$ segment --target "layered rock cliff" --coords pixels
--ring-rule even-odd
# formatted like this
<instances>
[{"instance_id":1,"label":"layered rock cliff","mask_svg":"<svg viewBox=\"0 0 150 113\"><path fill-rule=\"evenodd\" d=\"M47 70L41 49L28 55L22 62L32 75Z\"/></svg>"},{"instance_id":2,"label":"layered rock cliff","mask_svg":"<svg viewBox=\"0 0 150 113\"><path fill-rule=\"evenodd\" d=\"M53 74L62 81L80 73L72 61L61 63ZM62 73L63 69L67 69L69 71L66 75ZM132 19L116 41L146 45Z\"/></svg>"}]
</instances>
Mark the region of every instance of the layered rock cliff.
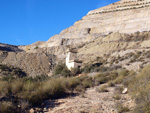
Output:
<instances>
[{"instance_id":1,"label":"layered rock cliff","mask_svg":"<svg viewBox=\"0 0 150 113\"><path fill-rule=\"evenodd\" d=\"M77 43L85 42L93 40L101 36L107 35L112 32L129 33L133 33L138 31L142 32L143 31L149 31L150 29L150 0L122 0L120 1L101 8L91 11L85 16L80 20L76 22L75 23L74 25L62 31L61 33L50 38L47 42L39 44L38 46L42 48L45 47L49 47L65 45L74 45Z\"/></svg>"},{"instance_id":2,"label":"layered rock cliff","mask_svg":"<svg viewBox=\"0 0 150 113\"><path fill-rule=\"evenodd\" d=\"M60 61L63 62L65 58L66 52L67 47L75 48L78 49L78 58L82 60L84 64L90 64L88 63L98 62L99 60L104 61L106 66L115 65L119 65L128 69L132 69L130 68L133 67L133 69L138 69L143 66L149 62L149 56L144 54L149 53L150 47L150 31L149 33L150 27L150 0L122 0L120 1L101 8L91 11L85 16L81 20L77 21L74 25L64 30L59 34L52 37L46 42L37 42L33 44L27 46L23 46L15 47L17 46L5 47L0 45L0 50L2 50L0 57L0 63L22 68L29 75L34 76L42 74L46 74L50 75L51 72L55 64ZM132 59L141 51L143 56L138 56L139 60ZM119 60L120 56L124 59ZM143 58L144 60L140 60ZM127 59L125 58L130 57Z\"/></svg>"}]
</instances>

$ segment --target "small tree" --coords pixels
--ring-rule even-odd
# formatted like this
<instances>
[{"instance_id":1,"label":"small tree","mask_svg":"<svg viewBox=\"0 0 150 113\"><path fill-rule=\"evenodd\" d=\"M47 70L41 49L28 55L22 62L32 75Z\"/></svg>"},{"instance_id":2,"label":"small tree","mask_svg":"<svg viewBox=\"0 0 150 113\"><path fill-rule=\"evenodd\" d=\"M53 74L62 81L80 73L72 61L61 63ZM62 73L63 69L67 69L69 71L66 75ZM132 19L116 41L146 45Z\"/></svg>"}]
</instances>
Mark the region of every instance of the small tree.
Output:
<instances>
[{"instance_id":1,"label":"small tree","mask_svg":"<svg viewBox=\"0 0 150 113\"><path fill-rule=\"evenodd\" d=\"M57 64L54 69L54 73L52 74L56 75L61 74L62 71L64 67L64 64Z\"/></svg>"},{"instance_id":2,"label":"small tree","mask_svg":"<svg viewBox=\"0 0 150 113\"><path fill-rule=\"evenodd\" d=\"M61 72L61 75L66 77L71 76L71 71L65 66Z\"/></svg>"},{"instance_id":3,"label":"small tree","mask_svg":"<svg viewBox=\"0 0 150 113\"><path fill-rule=\"evenodd\" d=\"M54 73L52 74L57 75L66 76L64 77L70 76L70 72L71 73L69 69L67 68L65 64L59 63L61 64L57 64L54 69Z\"/></svg>"}]
</instances>

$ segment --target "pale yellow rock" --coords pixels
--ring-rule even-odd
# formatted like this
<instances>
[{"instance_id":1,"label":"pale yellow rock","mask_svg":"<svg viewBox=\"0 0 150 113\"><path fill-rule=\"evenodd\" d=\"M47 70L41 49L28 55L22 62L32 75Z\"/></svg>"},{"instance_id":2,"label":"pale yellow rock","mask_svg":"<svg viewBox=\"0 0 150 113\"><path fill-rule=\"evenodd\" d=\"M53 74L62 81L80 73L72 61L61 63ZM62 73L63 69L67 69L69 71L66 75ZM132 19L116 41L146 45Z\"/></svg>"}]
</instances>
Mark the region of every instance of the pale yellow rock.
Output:
<instances>
[{"instance_id":1,"label":"pale yellow rock","mask_svg":"<svg viewBox=\"0 0 150 113\"><path fill-rule=\"evenodd\" d=\"M30 113L34 113L34 109L32 109L34 108L30 109Z\"/></svg>"},{"instance_id":2,"label":"pale yellow rock","mask_svg":"<svg viewBox=\"0 0 150 113\"><path fill-rule=\"evenodd\" d=\"M140 1L136 0L122 0L120 1L101 8L91 11L85 16L80 20L76 22L75 23L74 25L64 30L59 34L52 37L47 41L44 43L39 44L39 47L43 48L44 47L51 47L63 45L74 45L78 43L91 41L101 36L106 35L107 35L112 32L127 33L133 33L138 31L142 32L143 31L149 31L150 29L150 0L144 0ZM105 41L116 41L120 39L122 37L115 37L111 39L110 38L106 39L103 40Z\"/></svg>"},{"instance_id":3,"label":"pale yellow rock","mask_svg":"<svg viewBox=\"0 0 150 113\"><path fill-rule=\"evenodd\" d=\"M150 47L150 40L145 40L147 41L144 41L140 44L142 48Z\"/></svg>"}]
</instances>

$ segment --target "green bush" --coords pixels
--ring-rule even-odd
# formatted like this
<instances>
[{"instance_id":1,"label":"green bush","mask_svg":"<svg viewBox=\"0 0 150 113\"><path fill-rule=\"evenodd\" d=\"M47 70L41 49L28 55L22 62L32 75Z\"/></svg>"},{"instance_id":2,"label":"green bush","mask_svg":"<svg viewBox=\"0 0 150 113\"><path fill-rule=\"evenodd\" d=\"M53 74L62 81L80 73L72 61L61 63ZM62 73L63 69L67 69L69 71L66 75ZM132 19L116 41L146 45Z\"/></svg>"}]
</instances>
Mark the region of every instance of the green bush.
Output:
<instances>
[{"instance_id":1,"label":"green bush","mask_svg":"<svg viewBox=\"0 0 150 113\"><path fill-rule=\"evenodd\" d=\"M110 79L108 75L110 74L107 73L100 73L94 76L95 85L103 84L109 81L109 79Z\"/></svg>"},{"instance_id":2,"label":"green bush","mask_svg":"<svg viewBox=\"0 0 150 113\"><path fill-rule=\"evenodd\" d=\"M63 64L57 64L54 68L54 75L56 75L61 74L62 70L63 70L65 65Z\"/></svg>"},{"instance_id":3,"label":"green bush","mask_svg":"<svg viewBox=\"0 0 150 113\"><path fill-rule=\"evenodd\" d=\"M90 64L81 69L81 72L84 73L97 72L99 72L100 71L102 66L101 67L102 63L96 63L94 64Z\"/></svg>"},{"instance_id":4,"label":"green bush","mask_svg":"<svg viewBox=\"0 0 150 113\"><path fill-rule=\"evenodd\" d=\"M71 71L65 66L60 74L62 74L60 75L66 77L71 76Z\"/></svg>"},{"instance_id":5,"label":"green bush","mask_svg":"<svg viewBox=\"0 0 150 113\"><path fill-rule=\"evenodd\" d=\"M65 64L60 64L62 63L58 64L55 66L53 74L56 75L64 76L65 77L71 76L71 72L70 71L66 66Z\"/></svg>"},{"instance_id":6,"label":"green bush","mask_svg":"<svg viewBox=\"0 0 150 113\"><path fill-rule=\"evenodd\" d=\"M41 74L43 75L37 75L37 76L33 78L30 78L27 80L31 79L29 80L41 82L42 81L47 81L48 77L49 76L45 75Z\"/></svg>"},{"instance_id":7,"label":"green bush","mask_svg":"<svg viewBox=\"0 0 150 113\"><path fill-rule=\"evenodd\" d=\"M85 66L82 70L83 73L88 73L93 72L91 71L95 68L94 67L91 63L91 65Z\"/></svg>"}]
</instances>

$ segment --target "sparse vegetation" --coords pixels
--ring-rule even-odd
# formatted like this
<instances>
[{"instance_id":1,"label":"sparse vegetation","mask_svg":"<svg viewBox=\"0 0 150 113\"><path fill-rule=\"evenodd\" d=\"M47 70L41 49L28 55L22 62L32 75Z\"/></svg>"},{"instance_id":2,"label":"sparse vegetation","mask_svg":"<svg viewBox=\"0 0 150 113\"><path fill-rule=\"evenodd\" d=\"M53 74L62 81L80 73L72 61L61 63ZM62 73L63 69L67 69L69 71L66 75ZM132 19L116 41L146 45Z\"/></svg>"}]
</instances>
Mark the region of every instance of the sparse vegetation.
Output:
<instances>
[{"instance_id":1,"label":"sparse vegetation","mask_svg":"<svg viewBox=\"0 0 150 113\"><path fill-rule=\"evenodd\" d=\"M66 77L75 76L81 73L81 70L78 68L74 68L70 70L67 68L65 64L60 63L55 66L53 74L56 76L61 76Z\"/></svg>"},{"instance_id":2,"label":"sparse vegetation","mask_svg":"<svg viewBox=\"0 0 150 113\"><path fill-rule=\"evenodd\" d=\"M84 67L81 71L84 73L97 72L101 69L100 68L101 63L97 63L95 64L91 64Z\"/></svg>"},{"instance_id":3,"label":"sparse vegetation","mask_svg":"<svg viewBox=\"0 0 150 113\"><path fill-rule=\"evenodd\" d=\"M116 85L111 81L108 82L108 87L114 87Z\"/></svg>"},{"instance_id":4,"label":"sparse vegetation","mask_svg":"<svg viewBox=\"0 0 150 113\"><path fill-rule=\"evenodd\" d=\"M44 75L38 76L34 78L21 77L21 78L18 77L14 79L15 78L7 77L7 79L3 76L0 80L0 107L5 105L6 106L0 109L0 110L5 113L6 112L10 113L9 109L13 109L15 113L19 112L23 112L27 111L30 107L36 105L40 105L44 100L49 99L59 98L73 93L79 93L83 92L88 88L101 84L108 83L108 84L97 88L96 91L101 92L108 92L108 91L107 87L111 87L116 86L115 90L116 94L114 94L114 99L116 100L120 100L120 94L123 90L123 87L119 87L115 84L122 84L129 89L129 94L134 98L136 103L137 103L137 107L135 108L134 112L138 113L145 112L149 112L150 108L149 109L150 101L150 88L149 90L150 73L149 75L150 66L148 66L141 70L139 74L137 74L133 71L128 71L124 69L113 71L102 71L98 74L94 76L90 77L88 76L72 77L77 74L80 70L74 70L70 71L66 69L67 68L62 65L58 65L58 67L55 67L54 75L56 76L50 77ZM130 110L122 105L121 105L117 107L119 113L120 112L124 112ZM5 66L1 68L5 71L8 69ZM16 70L18 72L22 70ZM96 68L101 68L97 66Z\"/></svg>"},{"instance_id":5,"label":"sparse vegetation","mask_svg":"<svg viewBox=\"0 0 150 113\"><path fill-rule=\"evenodd\" d=\"M53 74L57 76L59 75L60 76L65 76L63 77L71 76L71 71L67 68L65 64L60 63L55 66Z\"/></svg>"},{"instance_id":6,"label":"sparse vegetation","mask_svg":"<svg viewBox=\"0 0 150 113\"><path fill-rule=\"evenodd\" d=\"M62 97L67 94L74 93L84 92L86 89L95 85L97 85L105 83L109 81L113 81L118 75L118 72L108 72L102 73L102 72L93 77L84 76L78 77L71 77L71 70L69 73L69 77L65 72L65 75L62 71L65 67L62 66L64 65L59 65L59 66L55 68L55 75L60 75L58 76L49 77L44 75L38 76L34 78L20 77L22 78L15 78L15 79L10 77L9 79L5 79L1 78L0 80L0 103L7 102L11 102L15 109L15 112L20 112L19 109L22 112L26 111L32 106L36 105L40 105L45 99L49 99ZM103 87L98 90L104 92L108 91L106 88L106 87ZM2 101L1 99L5 99L4 98L8 100L9 101ZM75 70L72 73L76 73L79 72ZM18 106L19 104L19 108Z\"/></svg>"},{"instance_id":7,"label":"sparse vegetation","mask_svg":"<svg viewBox=\"0 0 150 113\"><path fill-rule=\"evenodd\" d=\"M149 88L150 84L150 76L149 69L150 71L150 66L147 66L141 70L139 74L135 74L134 72L130 73L129 77L125 79L124 84L127 88L128 86L129 91L129 95L130 94L132 98L134 98L135 101L137 105L134 111L136 113L149 113L150 111L150 86Z\"/></svg>"},{"instance_id":8,"label":"sparse vegetation","mask_svg":"<svg viewBox=\"0 0 150 113\"><path fill-rule=\"evenodd\" d=\"M15 113L15 107L12 102L8 101L2 101L4 102L0 102L0 112L3 113Z\"/></svg>"},{"instance_id":9,"label":"sparse vegetation","mask_svg":"<svg viewBox=\"0 0 150 113\"><path fill-rule=\"evenodd\" d=\"M38 49L40 47L37 46L33 49Z\"/></svg>"},{"instance_id":10,"label":"sparse vegetation","mask_svg":"<svg viewBox=\"0 0 150 113\"><path fill-rule=\"evenodd\" d=\"M100 63L90 64L81 69L81 72L84 73L98 72L102 72L100 73L112 71L119 69L121 69L121 66L118 65L114 66L110 66L108 67L103 65L103 63L106 63L106 61L102 63ZM113 59L112 62L114 62Z\"/></svg>"},{"instance_id":11,"label":"sparse vegetation","mask_svg":"<svg viewBox=\"0 0 150 113\"><path fill-rule=\"evenodd\" d=\"M101 87L96 88L96 91L100 93L101 92L108 92L107 86L105 85L103 86L99 86Z\"/></svg>"},{"instance_id":12,"label":"sparse vegetation","mask_svg":"<svg viewBox=\"0 0 150 113\"><path fill-rule=\"evenodd\" d=\"M82 76L80 77L71 77L67 78L61 77L54 77L50 78L46 77L46 79L41 79L40 77L34 78L29 78L23 77L25 78L20 78L8 80L0 79L0 103L1 105L5 105L7 106L0 110L3 110L5 112L5 111L9 113L8 109L12 107L13 108L15 108L14 112L21 112L18 110L21 110L23 112L27 110L32 106L36 105L40 105L45 99L49 99L58 98L65 96L66 94L84 92L85 90L85 89L93 86L93 81L91 77L86 76ZM11 101L11 105L10 103ZM19 108L18 106L19 104Z\"/></svg>"},{"instance_id":13,"label":"sparse vegetation","mask_svg":"<svg viewBox=\"0 0 150 113\"><path fill-rule=\"evenodd\" d=\"M6 79L13 78L22 77L26 76L26 73L22 70L18 68L12 67L14 66L9 66L2 64L0 64L0 69L1 73L0 71L0 77L4 78L2 79Z\"/></svg>"},{"instance_id":14,"label":"sparse vegetation","mask_svg":"<svg viewBox=\"0 0 150 113\"><path fill-rule=\"evenodd\" d=\"M118 94L116 94L113 98L116 100L120 100L121 98L122 97Z\"/></svg>"},{"instance_id":15,"label":"sparse vegetation","mask_svg":"<svg viewBox=\"0 0 150 113\"><path fill-rule=\"evenodd\" d=\"M116 108L118 112L119 113L128 112L129 110L129 108L128 107L124 107L121 103L116 103Z\"/></svg>"}]
</instances>

